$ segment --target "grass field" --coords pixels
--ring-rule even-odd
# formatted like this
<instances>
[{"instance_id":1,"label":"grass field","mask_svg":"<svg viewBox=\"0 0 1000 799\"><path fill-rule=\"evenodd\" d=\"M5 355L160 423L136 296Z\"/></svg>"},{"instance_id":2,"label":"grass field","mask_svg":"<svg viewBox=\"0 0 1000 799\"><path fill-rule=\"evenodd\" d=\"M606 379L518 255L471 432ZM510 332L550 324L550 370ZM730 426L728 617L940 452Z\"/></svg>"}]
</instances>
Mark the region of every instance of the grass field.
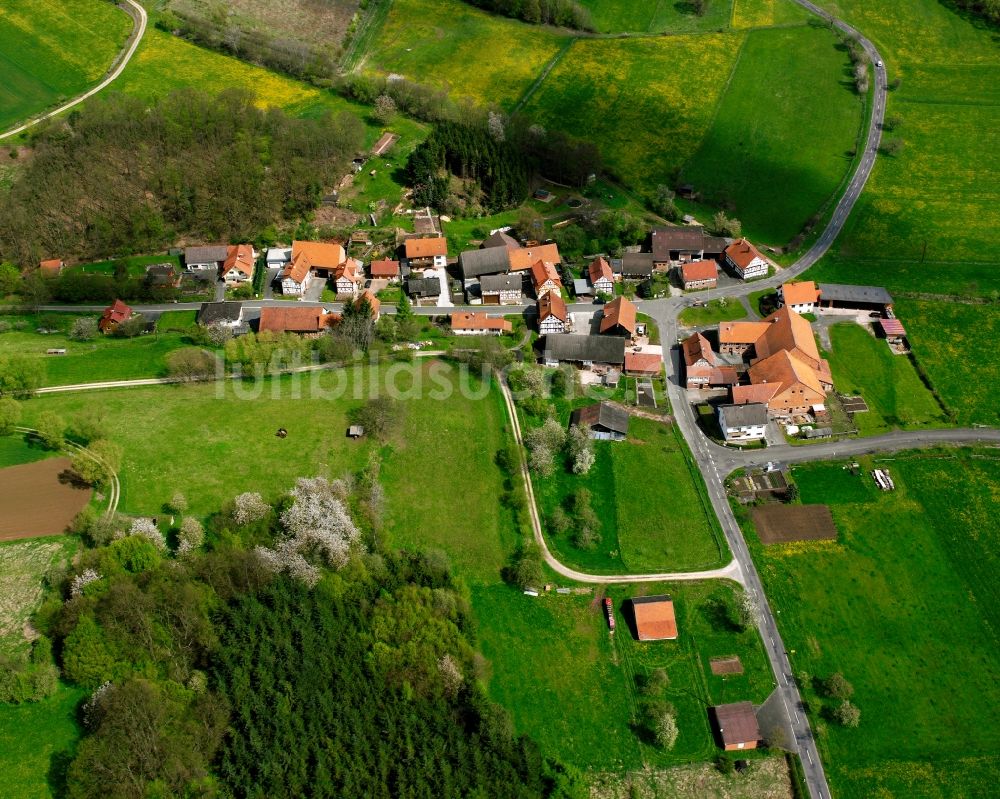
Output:
<instances>
[{"instance_id":1,"label":"grass field","mask_svg":"<svg viewBox=\"0 0 1000 799\"><path fill-rule=\"evenodd\" d=\"M567 40L549 29L534 26L486 13L458 0L395 0L384 24L363 64L364 69L384 74L395 73L412 80L446 89L454 96L468 98L481 105L499 105L509 109Z\"/></svg>"},{"instance_id":2,"label":"grass field","mask_svg":"<svg viewBox=\"0 0 1000 799\"><path fill-rule=\"evenodd\" d=\"M800 23L812 18L811 14L791 0L734 0L731 18L731 27L739 29L765 27L795 24Z\"/></svg>"},{"instance_id":3,"label":"grass field","mask_svg":"<svg viewBox=\"0 0 1000 799\"><path fill-rule=\"evenodd\" d=\"M26 441L22 436L13 435L9 436L0 436L0 468L29 463L48 457L54 454Z\"/></svg>"},{"instance_id":4,"label":"grass field","mask_svg":"<svg viewBox=\"0 0 1000 799\"><path fill-rule=\"evenodd\" d=\"M124 263L130 277L139 278L145 276L147 267L154 264L170 264L175 270L180 271L180 257L176 255L158 254L160 255L142 255L125 257L120 259L110 260L77 265L70 268L83 272L110 275L114 275L116 267L119 263Z\"/></svg>"},{"instance_id":5,"label":"grass field","mask_svg":"<svg viewBox=\"0 0 1000 799\"><path fill-rule=\"evenodd\" d=\"M717 207L730 207L742 222L745 233L753 239L780 246L786 244L836 191L853 164L850 152L855 148L863 120L861 100L849 80L850 62L846 52L836 48L837 38L824 27L807 26L749 32L711 127L701 146L684 168L681 178L702 193L709 214Z\"/></svg>"},{"instance_id":6,"label":"grass field","mask_svg":"<svg viewBox=\"0 0 1000 799\"><path fill-rule=\"evenodd\" d=\"M689 4L682 2L635 2L631 0L578 0L580 5L590 10L592 23L595 30L605 33L629 32L636 33L681 32L716 30L728 25L734 0L709 0L706 12L701 16L697 15Z\"/></svg>"},{"instance_id":7,"label":"grass field","mask_svg":"<svg viewBox=\"0 0 1000 799\"><path fill-rule=\"evenodd\" d=\"M549 536L550 545L560 560L577 568L597 573L640 572L710 568L722 564L728 556L705 497L701 477L689 468L687 451L673 426L640 418L631 418L629 439L624 442L595 442L596 462L587 476L578 477L559 470L550 478L533 477L535 493L544 520L575 491L584 488L590 491L594 510L601 522L601 541L592 551L575 547L567 536Z\"/></svg>"},{"instance_id":8,"label":"grass field","mask_svg":"<svg viewBox=\"0 0 1000 799\"><path fill-rule=\"evenodd\" d=\"M747 311L741 302L733 297L719 300L712 300L702 306L684 308L679 317L680 323L687 327L698 327L716 324L723 321L741 320L747 316Z\"/></svg>"},{"instance_id":9,"label":"grass field","mask_svg":"<svg viewBox=\"0 0 1000 799\"><path fill-rule=\"evenodd\" d=\"M846 799L869 797L965 797L990 795L1000 772L1000 686L994 678L1000 666L998 582L1000 526L995 512L1000 483L1000 462L993 451L978 454L963 451L938 454L903 453L883 462L861 457L862 473L854 478L834 463L795 468L803 503L829 503L839 532L837 543L762 547L748 535L772 605L781 612L778 619L797 674L811 675L804 685L834 795ZM855 687L854 701L861 711L861 725L852 731L824 719L812 681L839 670ZM875 490L868 472L874 465L889 468L898 489L888 495Z\"/></svg>"},{"instance_id":10,"label":"grass field","mask_svg":"<svg viewBox=\"0 0 1000 799\"><path fill-rule=\"evenodd\" d=\"M15 0L0 5L0 131L79 93L98 82L112 64L132 26L130 17L103 0Z\"/></svg>"},{"instance_id":11,"label":"grass field","mask_svg":"<svg viewBox=\"0 0 1000 799\"><path fill-rule=\"evenodd\" d=\"M946 424L948 419L932 394L921 381L911 361L905 356L893 354L884 340L878 339L853 322L833 325L830 330L832 350L828 355L837 391L844 394L859 394L864 397L869 407L869 412L856 414L854 419L861 434L876 435L897 427L917 427ZM920 330L914 327L913 338L920 335Z\"/></svg>"},{"instance_id":12,"label":"grass field","mask_svg":"<svg viewBox=\"0 0 1000 799\"><path fill-rule=\"evenodd\" d=\"M891 80L901 78L902 86L889 94L887 118L900 117L901 127L886 136L902 138L906 145L898 155L879 158L871 179L836 246L835 259L823 262L817 272L826 279L848 280L860 272L877 270L883 283L902 289L932 292L974 291L981 294L1000 288L1000 258L992 246L1000 220L1000 188L993 177L1000 169L1000 149L983 145L983 132L1000 127L1000 55L995 42L995 32L960 15L938 0L830 0L819 3L834 10L876 42L885 58Z\"/></svg>"},{"instance_id":13,"label":"grass field","mask_svg":"<svg viewBox=\"0 0 1000 799\"><path fill-rule=\"evenodd\" d=\"M715 703L748 699L760 704L774 687L756 630L737 632L722 618L719 607L732 602L733 591L728 582L678 585L616 586L607 589L615 604L618 629L614 637L609 636L602 608L593 596L547 595L533 599L505 585L473 588L473 603L479 622L480 645L488 662L490 695L511 712L517 732L532 735L541 745L543 750L584 769L624 771L711 758L714 751L706 708ZM637 676L643 677L659 666L666 669L670 682L665 698L676 707L680 733L675 749L668 754L646 743L629 728L637 716ZM631 635L622 609L628 596L669 592L674 600L679 632L678 641L637 643ZM710 674L710 657L738 655L744 666L744 675L721 677Z\"/></svg>"},{"instance_id":14,"label":"grass field","mask_svg":"<svg viewBox=\"0 0 1000 799\"><path fill-rule=\"evenodd\" d=\"M10 653L27 648L28 644L24 634L24 626L41 601L44 575L50 567L72 555L78 543L77 538L58 536L0 544L0 582L4 587L0 600L0 653Z\"/></svg>"},{"instance_id":15,"label":"grass field","mask_svg":"<svg viewBox=\"0 0 1000 799\"><path fill-rule=\"evenodd\" d=\"M48 799L65 795L63 787L64 773L81 732L76 719L76 708L88 693L80 689L63 687L53 696L42 701L17 706L0 704L0 778L5 799Z\"/></svg>"},{"instance_id":16,"label":"grass field","mask_svg":"<svg viewBox=\"0 0 1000 799\"><path fill-rule=\"evenodd\" d=\"M972 305L959 303L912 300L896 301L896 312L911 334L909 340L916 358L945 404L954 413L957 424L1000 424L1000 408L996 396L998 364L996 351L985 344L1000 336L1000 305Z\"/></svg>"}]
</instances>

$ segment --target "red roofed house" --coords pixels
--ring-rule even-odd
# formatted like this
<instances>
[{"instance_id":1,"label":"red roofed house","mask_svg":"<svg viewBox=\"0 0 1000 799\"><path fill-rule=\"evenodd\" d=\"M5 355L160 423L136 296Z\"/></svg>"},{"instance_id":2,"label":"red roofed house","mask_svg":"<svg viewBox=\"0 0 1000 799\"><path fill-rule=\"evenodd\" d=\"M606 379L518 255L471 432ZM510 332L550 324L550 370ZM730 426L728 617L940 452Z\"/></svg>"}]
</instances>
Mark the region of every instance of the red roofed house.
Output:
<instances>
[{"instance_id":1,"label":"red roofed house","mask_svg":"<svg viewBox=\"0 0 1000 799\"><path fill-rule=\"evenodd\" d=\"M769 263L754 246L744 238L733 243L725 249L725 261L736 273L742 280L747 280L767 276Z\"/></svg>"},{"instance_id":2,"label":"red roofed house","mask_svg":"<svg viewBox=\"0 0 1000 799\"><path fill-rule=\"evenodd\" d=\"M359 307L363 301L367 301L371 310L373 320L376 322L380 319L380 301L371 290L365 289L355 301L355 306Z\"/></svg>"},{"instance_id":3,"label":"red roofed house","mask_svg":"<svg viewBox=\"0 0 1000 799\"><path fill-rule=\"evenodd\" d=\"M334 290L338 296L356 297L364 281L363 271L360 263L352 258L347 259L335 269L332 276L334 281Z\"/></svg>"},{"instance_id":4,"label":"red roofed house","mask_svg":"<svg viewBox=\"0 0 1000 799\"><path fill-rule=\"evenodd\" d=\"M132 317L133 313L130 307L120 300L115 300L113 304L105 309L98 323L99 329L104 333L112 332L121 323Z\"/></svg>"},{"instance_id":5,"label":"red roofed house","mask_svg":"<svg viewBox=\"0 0 1000 799\"><path fill-rule=\"evenodd\" d=\"M327 313L322 307L310 307L286 306L284 307L263 307L261 311L258 332L289 332L305 334L313 334L318 333L331 324L336 315Z\"/></svg>"},{"instance_id":6,"label":"red roofed house","mask_svg":"<svg viewBox=\"0 0 1000 799\"><path fill-rule=\"evenodd\" d=\"M717 284L718 269L717 262L710 260L699 260L682 264L680 268L681 279L684 290L690 290L710 288L715 288Z\"/></svg>"},{"instance_id":7,"label":"red roofed house","mask_svg":"<svg viewBox=\"0 0 1000 799\"><path fill-rule=\"evenodd\" d=\"M406 240L404 246L405 255L411 268L421 269L428 268L445 268L447 264L447 241L445 237L434 237L430 238L411 238Z\"/></svg>"},{"instance_id":8,"label":"red roofed house","mask_svg":"<svg viewBox=\"0 0 1000 799\"><path fill-rule=\"evenodd\" d=\"M531 269L538 260L553 264L561 264L561 257L557 244L551 243L528 248L514 249L509 249L508 254L510 271L516 272Z\"/></svg>"},{"instance_id":9,"label":"red roofed house","mask_svg":"<svg viewBox=\"0 0 1000 799\"><path fill-rule=\"evenodd\" d=\"M820 292L814 281L801 281L803 282L786 283L779 287L777 294L780 306L787 305L798 314L811 313L815 310L820 298Z\"/></svg>"},{"instance_id":10,"label":"red roofed house","mask_svg":"<svg viewBox=\"0 0 1000 799\"><path fill-rule=\"evenodd\" d=\"M654 353L638 353L626 352L624 362L624 371L628 375L656 376L660 374L662 366L662 356Z\"/></svg>"},{"instance_id":11,"label":"red roofed house","mask_svg":"<svg viewBox=\"0 0 1000 799\"><path fill-rule=\"evenodd\" d=\"M599 331L603 334L624 335L632 338L636 333L637 328L636 317L636 306L624 296L620 296L603 306Z\"/></svg>"},{"instance_id":12,"label":"red roofed house","mask_svg":"<svg viewBox=\"0 0 1000 799\"><path fill-rule=\"evenodd\" d=\"M305 241L293 241L291 259L284 268L281 274L282 294L300 296L304 294L315 276L329 277L347 258L342 246L336 243Z\"/></svg>"},{"instance_id":13,"label":"red roofed house","mask_svg":"<svg viewBox=\"0 0 1000 799\"><path fill-rule=\"evenodd\" d=\"M561 279L558 272L552 263L539 260L531 268L531 274L536 297L540 298L546 293L551 291L560 292L562 285Z\"/></svg>"},{"instance_id":14,"label":"red roofed house","mask_svg":"<svg viewBox=\"0 0 1000 799\"><path fill-rule=\"evenodd\" d=\"M673 604L670 596L664 595L640 597L631 599L635 622L638 641L674 640L678 638L678 633Z\"/></svg>"},{"instance_id":15,"label":"red roofed house","mask_svg":"<svg viewBox=\"0 0 1000 799\"><path fill-rule=\"evenodd\" d=\"M241 244L239 245L229 245L227 252L227 256L221 269L221 277L226 283L231 285L249 282L253 277L256 254L250 244Z\"/></svg>"},{"instance_id":16,"label":"red roofed house","mask_svg":"<svg viewBox=\"0 0 1000 799\"><path fill-rule=\"evenodd\" d=\"M40 271L42 276L47 278L52 277L58 277L64 269L65 265L63 261L59 259L48 259L40 262Z\"/></svg>"},{"instance_id":17,"label":"red roofed house","mask_svg":"<svg viewBox=\"0 0 1000 799\"><path fill-rule=\"evenodd\" d=\"M501 317L490 317L484 312L458 312L451 314L451 328L453 333L457 335L499 335L512 332L512 326L511 322Z\"/></svg>"},{"instance_id":18,"label":"red roofed house","mask_svg":"<svg viewBox=\"0 0 1000 799\"><path fill-rule=\"evenodd\" d=\"M614 276L612 268L608 262L602 257L599 257L590 263L588 270L588 274L591 285L596 293L603 293L611 295L614 291Z\"/></svg>"},{"instance_id":19,"label":"red roofed house","mask_svg":"<svg viewBox=\"0 0 1000 799\"><path fill-rule=\"evenodd\" d=\"M398 261L387 259L383 259L370 262L369 268L371 279L383 279L387 280L391 283L399 282L400 278L400 265Z\"/></svg>"},{"instance_id":20,"label":"red roofed house","mask_svg":"<svg viewBox=\"0 0 1000 799\"><path fill-rule=\"evenodd\" d=\"M687 389L694 389L736 385L740 379L735 367L725 365L718 355L712 351L709 341L701 333L694 333L682 343L682 353L685 365L686 385Z\"/></svg>"},{"instance_id":21,"label":"red roofed house","mask_svg":"<svg viewBox=\"0 0 1000 799\"><path fill-rule=\"evenodd\" d=\"M537 301L539 331L541 335L566 333L568 319L568 312L566 304L558 292L550 291L541 296Z\"/></svg>"},{"instance_id":22,"label":"red roofed house","mask_svg":"<svg viewBox=\"0 0 1000 799\"><path fill-rule=\"evenodd\" d=\"M722 705L710 708L709 713L720 746L727 751L737 750L756 749L761 740L761 734L752 703L746 701L737 703Z\"/></svg>"}]
</instances>

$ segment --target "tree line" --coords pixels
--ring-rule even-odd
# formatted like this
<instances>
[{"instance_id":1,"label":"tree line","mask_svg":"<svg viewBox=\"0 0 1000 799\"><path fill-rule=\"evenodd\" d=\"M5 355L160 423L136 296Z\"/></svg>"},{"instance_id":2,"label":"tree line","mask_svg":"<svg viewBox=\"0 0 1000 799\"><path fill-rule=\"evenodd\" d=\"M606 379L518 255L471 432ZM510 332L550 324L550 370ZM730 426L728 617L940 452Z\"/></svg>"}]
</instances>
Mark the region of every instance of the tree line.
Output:
<instances>
[{"instance_id":1,"label":"tree line","mask_svg":"<svg viewBox=\"0 0 1000 799\"><path fill-rule=\"evenodd\" d=\"M981 17L994 25L1000 24L1000 0L952 0L957 7L973 14Z\"/></svg>"},{"instance_id":2,"label":"tree line","mask_svg":"<svg viewBox=\"0 0 1000 799\"><path fill-rule=\"evenodd\" d=\"M324 187L334 183L363 142L364 126L352 114L325 115L316 119L291 118L279 109L258 109L250 92L231 88L216 96L184 89L154 101L110 94L41 127L31 136L32 157L0 204L0 257L22 265L35 264L42 258L64 255L95 259L157 249L180 238L238 241L252 240L266 226L303 216L319 205Z\"/></svg>"},{"instance_id":3,"label":"tree line","mask_svg":"<svg viewBox=\"0 0 1000 799\"><path fill-rule=\"evenodd\" d=\"M492 12L534 24L548 24L580 30L592 31L593 27L589 10L574 0L465 0L471 4Z\"/></svg>"}]
</instances>

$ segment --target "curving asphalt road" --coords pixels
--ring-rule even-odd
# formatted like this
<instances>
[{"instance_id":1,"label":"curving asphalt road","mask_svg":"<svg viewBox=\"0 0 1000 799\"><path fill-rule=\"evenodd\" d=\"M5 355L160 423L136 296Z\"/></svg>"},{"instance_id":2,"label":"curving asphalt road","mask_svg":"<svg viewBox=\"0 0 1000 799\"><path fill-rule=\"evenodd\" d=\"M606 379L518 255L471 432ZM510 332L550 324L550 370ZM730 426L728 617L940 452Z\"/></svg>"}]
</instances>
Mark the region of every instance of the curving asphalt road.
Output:
<instances>
[{"instance_id":1,"label":"curving asphalt road","mask_svg":"<svg viewBox=\"0 0 1000 799\"><path fill-rule=\"evenodd\" d=\"M125 49L111 70L101 82L89 90L55 109L31 120L13 129L0 134L0 140L16 135L33 126L45 120L55 116L83 102L104 89L120 76L136 51L146 30L148 19L145 9L135 0L120 0L130 8L123 10L131 16L135 22L135 26L130 36Z\"/></svg>"}]
</instances>

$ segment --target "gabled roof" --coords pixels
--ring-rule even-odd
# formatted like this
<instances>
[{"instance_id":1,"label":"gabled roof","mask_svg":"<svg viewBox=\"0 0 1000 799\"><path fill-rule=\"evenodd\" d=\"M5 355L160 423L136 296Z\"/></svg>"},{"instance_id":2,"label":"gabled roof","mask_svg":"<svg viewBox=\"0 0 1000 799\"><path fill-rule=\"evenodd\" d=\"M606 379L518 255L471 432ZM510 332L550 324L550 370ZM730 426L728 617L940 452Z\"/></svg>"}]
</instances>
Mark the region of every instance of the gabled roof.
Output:
<instances>
[{"instance_id":1,"label":"gabled roof","mask_svg":"<svg viewBox=\"0 0 1000 799\"><path fill-rule=\"evenodd\" d=\"M762 337L755 344L757 356L762 359L782 350L797 351L806 358L818 364L820 360L820 356L810 323L786 304L767 317L762 324L767 325Z\"/></svg>"},{"instance_id":2,"label":"gabled roof","mask_svg":"<svg viewBox=\"0 0 1000 799\"><path fill-rule=\"evenodd\" d=\"M228 245L207 245L205 246L194 246L185 248L184 253L185 264L222 262L228 257Z\"/></svg>"},{"instance_id":3,"label":"gabled roof","mask_svg":"<svg viewBox=\"0 0 1000 799\"><path fill-rule=\"evenodd\" d=\"M682 267L682 278L684 282L700 281L717 279L718 273L718 266L716 261L712 260L701 260L685 263Z\"/></svg>"},{"instance_id":4,"label":"gabled roof","mask_svg":"<svg viewBox=\"0 0 1000 799\"><path fill-rule=\"evenodd\" d=\"M683 341L682 348L685 365L689 366L703 359L713 366L718 363L718 357L712 350L708 339L700 333L694 333Z\"/></svg>"},{"instance_id":5,"label":"gabled roof","mask_svg":"<svg viewBox=\"0 0 1000 799\"><path fill-rule=\"evenodd\" d=\"M406 240L404 246L405 255L409 259L426 258L430 258L447 255L447 241L445 237L432 237L430 238L411 238Z\"/></svg>"},{"instance_id":6,"label":"gabled roof","mask_svg":"<svg viewBox=\"0 0 1000 799\"><path fill-rule=\"evenodd\" d=\"M629 415L627 411L608 402L601 402L577 409L571 414L571 424L588 427L600 426L623 435L627 435L629 423Z\"/></svg>"},{"instance_id":7,"label":"gabled roof","mask_svg":"<svg viewBox=\"0 0 1000 799\"><path fill-rule=\"evenodd\" d=\"M112 304L103 311L102 320L108 322L119 323L128 319L132 314L132 309L118 298Z\"/></svg>"},{"instance_id":8,"label":"gabled roof","mask_svg":"<svg viewBox=\"0 0 1000 799\"><path fill-rule=\"evenodd\" d=\"M822 301L834 301L892 305L893 299L891 295L885 288L877 286L865 286L842 284L819 283L818 287Z\"/></svg>"},{"instance_id":9,"label":"gabled roof","mask_svg":"<svg viewBox=\"0 0 1000 799\"><path fill-rule=\"evenodd\" d=\"M780 391L780 384L776 383L741 385L733 385L731 389L732 400L733 404L760 403L767 403Z\"/></svg>"},{"instance_id":10,"label":"gabled roof","mask_svg":"<svg viewBox=\"0 0 1000 799\"><path fill-rule=\"evenodd\" d=\"M725 251L728 258L741 269L745 269L755 258L764 258L764 256L749 242L744 238L734 242L727 247Z\"/></svg>"},{"instance_id":11,"label":"gabled roof","mask_svg":"<svg viewBox=\"0 0 1000 799\"><path fill-rule=\"evenodd\" d=\"M242 244L238 245L229 245L227 255L222 267L223 275L234 269L239 271L248 277L252 277L254 269L254 256L253 247L248 244Z\"/></svg>"},{"instance_id":12,"label":"gabled roof","mask_svg":"<svg viewBox=\"0 0 1000 799\"><path fill-rule=\"evenodd\" d=\"M480 283L482 293L494 293L504 291L521 291L523 287L523 280L521 275L486 275L481 278Z\"/></svg>"},{"instance_id":13,"label":"gabled roof","mask_svg":"<svg viewBox=\"0 0 1000 799\"><path fill-rule=\"evenodd\" d=\"M814 281L802 281L798 282L786 283L781 286L781 290L782 298L785 304L790 305L813 303L817 302L819 298L819 291Z\"/></svg>"},{"instance_id":14,"label":"gabled roof","mask_svg":"<svg viewBox=\"0 0 1000 799\"><path fill-rule=\"evenodd\" d=\"M221 322L236 322L242 320L242 303L235 301L228 301L224 302L208 302L202 304L197 316L197 323L203 325L209 325Z\"/></svg>"},{"instance_id":15,"label":"gabled roof","mask_svg":"<svg viewBox=\"0 0 1000 799\"><path fill-rule=\"evenodd\" d=\"M603 307L603 315L600 325L600 332L604 333L619 326L633 335L636 328L636 306L624 296L620 296Z\"/></svg>"},{"instance_id":16,"label":"gabled roof","mask_svg":"<svg viewBox=\"0 0 1000 799\"><path fill-rule=\"evenodd\" d=\"M406 282L406 290L408 295L422 297L436 297L440 296L440 281L436 278L419 278L409 277Z\"/></svg>"},{"instance_id":17,"label":"gabled roof","mask_svg":"<svg viewBox=\"0 0 1000 799\"><path fill-rule=\"evenodd\" d=\"M886 335L899 336L905 336L906 334L905 328L900 320L894 318L892 319L882 319L878 321L883 331Z\"/></svg>"},{"instance_id":18,"label":"gabled roof","mask_svg":"<svg viewBox=\"0 0 1000 799\"><path fill-rule=\"evenodd\" d=\"M521 246L519 242L504 231L497 231L485 239L480 246L482 249L489 248L502 247L511 250L521 249Z\"/></svg>"},{"instance_id":19,"label":"gabled roof","mask_svg":"<svg viewBox=\"0 0 1000 799\"><path fill-rule=\"evenodd\" d=\"M459 255L459 263L463 276L467 280L485 275L506 273L510 270L509 249L498 247L464 251Z\"/></svg>"},{"instance_id":20,"label":"gabled roof","mask_svg":"<svg viewBox=\"0 0 1000 799\"><path fill-rule=\"evenodd\" d=\"M759 725L751 701L741 702L717 706L711 709L711 714L714 718L723 746L736 746L740 744L755 743L761 740Z\"/></svg>"},{"instance_id":21,"label":"gabled roof","mask_svg":"<svg viewBox=\"0 0 1000 799\"><path fill-rule=\"evenodd\" d=\"M318 332L328 325L330 314L326 314L325 309L318 307L302 307L297 305L285 307L263 307L260 314L259 331L308 333Z\"/></svg>"},{"instance_id":22,"label":"gabled roof","mask_svg":"<svg viewBox=\"0 0 1000 799\"><path fill-rule=\"evenodd\" d=\"M730 427L753 426L766 425L768 420L767 407L766 403L744 403L746 404L725 405L718 407L720 417L724 416L725 424Z\"/></svg>"},{"instance_id":23,"label":"gabled roof","mask_svg":"<svg viewBox=\"0 0 1000 799\"><path fill-rule=\"evenodd\" d=\"M657 640L671 640L676 639L678 633L674 609L671 597L664 595L638 597L631 599L636 626L636 631L640 641Z\"/></svg>"},{"instance_id":24,"label":"gabled roof","mask_svg":"<svg viewBox=\"0 0 1000 799\"><path fill-rule=\"evenodd\" d=\"M389 278L398 277L400 273L400 264L397 260L383 259L370 262L370 273L372 278Z\"/></svg>"},{"instance_id":25,"label":"gabled roof","mask_svg":"<svg viewBox=\"0 0 1000 799\"><path fill-rule=\"evenodd\" d=\"M653 267L653 257L652 253L626 253L622 255L621 264L621 274L626 277L648 277L652 275Z\"/></svg>"},{"instance_id":26,"label":"gabled roof","mask_svg":"<svg viewBox=\"0 0 1000 799\"><path fill-rule=\"evenodd\" d=\"M345 279L357 284L364 283L364 278L362 272L361 264L354 259L348 259L336 267L333 273L333 277L337 281Z\"/></svg>"},{"instance_id":27,"label":"gabled roof","mask_svg":"<svg viewBox=\"0 0 1000 799\"><path fill-rule=\"evenodd\" d=\"M297 284L302 284L313 267L312 261L308 252L303 250L299 250L290 262L286 264L281 273L282 280L289 279L293 281Z\"/></svg>"},{"instance_id":28,"label":"gabled roof","mask_svg":"<svg viewBox=\"0 0 1000 799\"><path fill-rule=\"evenodd\" d=\"M621 337L562 334L548 334L543 339L542 350L548 360L581 362L586 361L605 364L624 364L625 340Z\"/></svg>"},{"instance_id":29,"label":"gabled roof","mask_svg":"<svg viewBox=\"0 0 1000 799\"><path fill-rule=\"evenodd\" d=\"M758 322L724 322L719 325L719 344L755 344L764 334L769 326L767 322L762 321Z\"/></svg>"},{"instance_id":30,"label":"gabled roof","mask_svg":"<svg viewBox=\"0 0 1000 799\"><path fill-rule=\"evenodd\" d=\"M337 267L345 260L346 256L344 249L339 243L331 242L303 241L293 241L292 248L292 261L302 254L307 256L312 268L331 270Z\"/></svg>"},{"instance_id":31,"label":"gabled roof","mask_svg":"<svg viewBox=\"0 0 1000 799\"><path fill-rule=\"evenodd\" d=\"M539 321L543 321L552 316L566 323L568 317L568 313L566 303L558 293L554 292L546 292L537 302Z\"/></svg>"},{"instance_id":32,"label":"gabled roof","mask_svg":"<svg viewBox=\"0 0 1000 799\"><path fill-rule=\"evenodd\" d=\"M451 330L472 330L512 332L512 323L501 317L490 317L484 312L457 312L451 314Z\"/></svg>"},{"instance_id":33,"label":"gabled roof","mask_svg":"<svg viewBox=\"0 0 1000 799\"><path fill-rule=\"evenodd\" d=\"M750 379L752 384L777 384L782 392L796 385L804 386L821 395L825 394L815 371L810 365L795 354L786 350L782 350L769 357L754 363L749 370Z\"/></svg>"},{"instance_id":34,"label":"gabled roof","mask_svg":"<svg viewBox=\"0 0 1000 799\"><path fill-rule=\"evenodd\" d=\"M605 278L610 281L614 276L613 271L609 263L602 257L598 257L589 264L588 271L589 278L592 285L596 284L600 279Z\"/></svg>"},{"instance_id":35,"label":"gabled roof","mask_svg":"<svg viewBox=\"0 0 1000 799\"><path fill-rule=\"evenodd\" d=\"M508 251L510 271L517 271L529 269L539 260L558 265L562 260L558 250L558 246L554 243L550 243L529 248L523 248Z\"/></svg>"},{"instance_id":36,"label":"gabled roof","mask_svg":"<svg viewBox=\"0 0 1000 799\"><path fill-rule=\"evenodd\" d=\"M358 297L354 303L356 307L360 307L363 301L367 301L371 309L372 316L373 320L379 316L381 302L370 289L365 289Z\"/></svg>"},{"instance_id":37,"label":"gabled roof","mask_svg":"<svg viewBox=\"0 0 1000 799\"><path fill-rule=\"evenodd\" d=\"M662 367L662 360L661 356L654 353L637 353L627 352L625 355L624 367L626 372L630 373L653 374L659 374Z\"/></svg>"},{"instance_id":38,"label":"gabled roof","mask_svg":"<svg viewBox=\"0 0 1000 799\"><path fill-rule=\"evenodd\" d=\"M652 231L651 239L653 256L656 261L668 261L670 251L698 251L703 248L705 236L703 228L698 226L674 226L657 228Z\"/></svg>"},{"instance_id":39,"label":"gabled roof","mask_svg":"<svg viewBox=\"0 0 1000 799\"><path fill-rule=\"evenodd\" d=\"M558 272L552 263L539 260L531 266L531 274L534 286L537 289L550 281L556 285L562 287L562 282Z\"/></svg>"}]
</instances>

